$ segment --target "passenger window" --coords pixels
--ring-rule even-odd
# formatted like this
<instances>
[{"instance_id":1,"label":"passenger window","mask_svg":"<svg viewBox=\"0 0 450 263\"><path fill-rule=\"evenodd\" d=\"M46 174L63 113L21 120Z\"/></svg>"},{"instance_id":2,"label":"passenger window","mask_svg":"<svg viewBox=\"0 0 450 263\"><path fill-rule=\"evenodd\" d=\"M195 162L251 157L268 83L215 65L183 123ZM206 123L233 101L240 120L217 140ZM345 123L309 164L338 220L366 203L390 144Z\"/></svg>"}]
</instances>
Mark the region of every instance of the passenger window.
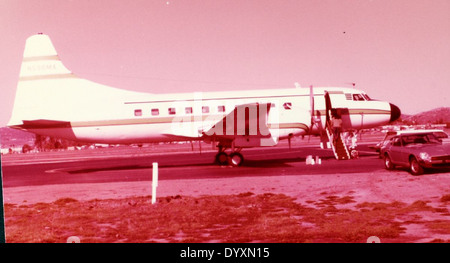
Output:
<instances>
[{"instance_id":1,"label":"passenger window","mask_svg":"<svg viewBox=\"0 0 450 263\"><path fill-rule=\"evenodd\" d=\"M176 113L176 109L174 108L169 108L168 111L169 115L175 115Z\"/></svg>"},{"instance_id":2,"label":"passenger window","mask_svg":"<svg viewBox=\"0 0 450 263\"><path fill-rule=\"evenodd\" d=\"M292 103L291 102L287 102L283 104L284 109L289 110L293 109L292 108Z\"/></svg>"},{"instance_id":3,"label":"passenger window","mask_svg":"<svg viewBox=\"0 0 450 263\"><path fill-rule=\"evenodd\" d=\"M152 116L156 116L159 115L159 109L155 108L153 109L151 109L151 114Z\"/></svg>"},{"instance_id":4,"label":"passenger window","mask_svg":"<svg viewBox=\"0 0 450 263\"><path fill-rule=\"evenodd\" d=\"M209 107L207 106L203 106L202 109L202 113L209 113Z\"/></svg>"},{"instance_id":5,"label":"passenger window","mask_svg":"<svg viewBox=\"0 0 450 263\"><path fill-rule=\"evenodd\" d=\"M142 110L140 109L135 109L134 113L134 117L135 116L137 117L142 116Z\"/></svg>"},{"instance_id":6,"label":"passenger window","mask_svg":"<svg viewBox=\"0 0 450 263\"><path fill-rule=\"evenodd\" d=\"M225 112L225 106L218 106L218 112Z\"/></svg>"},{"instance_id":7,"label":"passenger window","mask_svg":"<svg viewBox=\"0 0 450 263\"><path fill-rule=\"evenodd\" d=\"M185 114L192 114L193 112L193 108L191 107L186 107L185 110Z\"/></svg>"}]
</instances>

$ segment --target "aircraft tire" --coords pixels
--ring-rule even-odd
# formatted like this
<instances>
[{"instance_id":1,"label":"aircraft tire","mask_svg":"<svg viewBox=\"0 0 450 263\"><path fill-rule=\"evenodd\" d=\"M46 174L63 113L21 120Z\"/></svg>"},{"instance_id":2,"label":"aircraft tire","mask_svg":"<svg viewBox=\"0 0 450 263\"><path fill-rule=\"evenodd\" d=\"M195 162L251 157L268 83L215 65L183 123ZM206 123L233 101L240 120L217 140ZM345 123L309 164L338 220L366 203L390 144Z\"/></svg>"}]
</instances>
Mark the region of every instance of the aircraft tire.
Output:
<instances>
[{"instance_id":1,"label":"aircraft tire","mask_svg":"<svg viewBox=\"0 0 450 263\"><path fill-rule=\"evenodd\" d=\"M242 164L244 160L243 155L238 152L234 152L228 157L230 157L229 161L230 165L234 166L238 166L242 165Z\"/></svg>"},{"instance_id":2,"label":"aircraft tire","mask_svg":"<svg viewBox=\"0 0 450 263\"><path fill-rule=\"evenodd\" d=\"M220 165L227 165L228 163L228 155L224 152L219 152L216 156L215 158L215 162Z\"/></svg>"}]
</instances>

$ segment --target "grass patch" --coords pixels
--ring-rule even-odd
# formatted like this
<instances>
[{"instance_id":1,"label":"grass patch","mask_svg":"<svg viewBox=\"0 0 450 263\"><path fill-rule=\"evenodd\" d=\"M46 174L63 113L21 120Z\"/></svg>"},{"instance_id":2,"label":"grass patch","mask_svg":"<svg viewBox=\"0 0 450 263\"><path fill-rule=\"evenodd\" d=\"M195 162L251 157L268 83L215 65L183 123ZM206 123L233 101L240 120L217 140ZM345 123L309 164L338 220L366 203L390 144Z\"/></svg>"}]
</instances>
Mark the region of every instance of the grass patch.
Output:
<instances>
[{"instance_id":1,"label":"grass patch","mask_svg":"<svg viewBox=\"0 0 450 263\"><path fill-rule=\"evenodd\" d=\"M440 199L440 201L446 203L446 202L450 202L450 194L445 194L447 195L443 195Z\"/></svg>"},{"instance_id":2,"label":"grass patch","mask_svg":"<svg viewBox=\"0 0 450 263\"><path fill-rule=\"evenodd\" d=\"M236 195L191 197L178 195L158 199L158 204L152 205L150 196L119 199L95 200L83 202L70 198L64 198L51 203L42 203L18 206L5 203L5 229L7 242L65 242L69 236L78 236L82 242L228 242L363 242L370 236L377 236L381 239L399 239L405 229L399 219L418 211L433 211L426 202L417 201L409 205L399 202L387 203L364 203L355 205L353 209L338 209L338 205L347 204L355 202L351 196L328 196L316 202L317 207L296 203L295 199L282 194L267 193L258 195L249 192ZM428 227L440 233L448 231L449 220L429 222Z\"/></svg>"}]
</instances>

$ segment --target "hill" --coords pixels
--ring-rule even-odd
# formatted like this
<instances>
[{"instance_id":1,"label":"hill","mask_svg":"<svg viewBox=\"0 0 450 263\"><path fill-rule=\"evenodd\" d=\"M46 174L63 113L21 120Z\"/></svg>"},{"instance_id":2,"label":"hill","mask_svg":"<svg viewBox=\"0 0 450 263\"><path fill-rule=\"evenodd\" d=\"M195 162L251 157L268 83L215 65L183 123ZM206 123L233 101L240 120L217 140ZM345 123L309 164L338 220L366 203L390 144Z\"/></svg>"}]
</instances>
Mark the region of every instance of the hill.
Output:
<instances>
[{"instance_id":1,"label":"hill","mask_svg":"<svg viewBox=\"0 0 450 263\"><path fill-rule=\"evenodd\" d=\"M440 107L442 108L437 108L429 111L423 112L413 115L402 115L402 119L403 123L412 124L450 124L450 107Z\"/></svg>"},{"instance_id":2,"label":"hill","mask_svg":"<svg viewBox=\"0 0 450 263\"><path fill-rule=\"evenodd\" d=\"M17 147L21 147L26 144L30 145L34 145L35 135L32 133L27 132L14 129L6 127L1 127L0 130L0 142L1 148L7 148L17 146Z\"/></svg>"}]
</instances>

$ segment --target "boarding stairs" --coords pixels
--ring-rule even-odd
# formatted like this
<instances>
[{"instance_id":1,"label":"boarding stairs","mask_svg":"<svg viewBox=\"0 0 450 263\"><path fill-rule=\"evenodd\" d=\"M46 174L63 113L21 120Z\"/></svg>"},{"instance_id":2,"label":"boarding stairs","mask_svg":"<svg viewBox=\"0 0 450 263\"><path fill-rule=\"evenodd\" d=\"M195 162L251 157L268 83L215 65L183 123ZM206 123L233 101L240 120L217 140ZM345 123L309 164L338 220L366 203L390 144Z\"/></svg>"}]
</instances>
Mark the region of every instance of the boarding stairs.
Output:
<instances>
[{"instance_id":1,"label":"boarding stairs","mask_svg":"<svg viewBox=\"0 0 450 263\"><path fill-rule=\"evenodd\" d=\"M346 144L345 144L343 135L341 132L339 137L336 141L336 143L334 143L333 136L333 132L330 124L328 124L325 129L332 149L336 159L339 160L346 160L351 159L350 153Z\"/></svg>"}]
</instances>

